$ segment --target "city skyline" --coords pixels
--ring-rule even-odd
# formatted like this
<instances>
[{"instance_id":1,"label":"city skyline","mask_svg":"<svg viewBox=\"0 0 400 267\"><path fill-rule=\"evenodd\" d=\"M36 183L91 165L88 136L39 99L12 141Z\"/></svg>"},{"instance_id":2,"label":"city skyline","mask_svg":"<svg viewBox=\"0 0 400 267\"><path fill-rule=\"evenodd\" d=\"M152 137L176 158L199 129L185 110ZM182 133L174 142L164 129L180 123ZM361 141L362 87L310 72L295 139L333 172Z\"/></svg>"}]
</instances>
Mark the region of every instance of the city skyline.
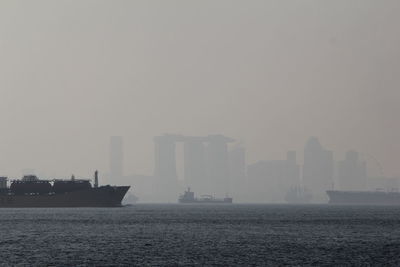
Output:
<instances>
[{"instance_id":1,"label":"city skyline","mask_svg":"<svg viewBox=\"0 0 400 267\"><path fill-rule=\"evenodd\" d=\"M100 184L126 184L132 186L132 192L141 197L143 202L174 202L179 194L183 192L184 188L190 187L199 194L209 194L221 197L225 195L233 196L239 202L286 203L287 192L294 188L300 187L315 195L310 202L323 203L327 201L325 191L334 189L358 191L371 190L382 190L386 191L399 190L400 186L400 176L386 176L380 162L372 155L368 155L349 149L344 155L340 155L322 145L317 137L309 137L305 143L303 150L298 151L292 150L286 151L286 159L258 159L250 163L247 158L249 153L246 147L237 140L221 135L193 136L187 136L179 134L164 134L153 138L154 154L154 170L148 173L131 172L126 170L126 154L134 152L126 149L125 143L126 137L120 136L109 136L108 156L109 168L100 172ZM62 176L52 176L34 168L21 170L23 174L35 174L44 179L67 178L76 173L66 174ZM85 174L78 174L77 178L92 178ZM212 174L212 166L217 166L216 173ZM368 172L370 165L376 169L372 172Z\"/></svg>"},{"instance_id":2,"label":"city skyline","mask_svg":"<svg viewBox=\"0 0 400 267\"><path fill-rule=\"evenodd\" d=\"M306 202L325 203L329 200L325 192L333 189L337 190L368 191L383 190L387 191L400 190L400 177L386 177L381 172L378 176L374 173L367 174L367 161L360 157L358 151L348 150L344 155L334 158L334 151L326 149L320 142L317 137L311 137L306 141L302 151L295 151L291 150L286 152L286 159L260 159L255 162L247 162L246 146L236 144L234 139L222 135L190 136L171 134L166 134L154 137L154 171L150 173L122 173L120 179L115 179L111 172L105 175L108 183L125 183L130 185L134 188L133 192L144 202L175 202L178 195L182 193L185 188L189 187L198 194L209 194L220 197L230 195L239 202L286 203L291 190L305 190L312 197ZM123 169L123 156L118 156L119 161L111 156L117 153L110 153L110 166L116 165ZM110 152L115 150L115 137L110 137ZM304 153L304 161L299 161L297 156ZM117 137L118 145L124 142L122 137ZM371 164L379 165L375 158ZM117 152L122 149L118 146Z\"/></svg>"}]
</instances>

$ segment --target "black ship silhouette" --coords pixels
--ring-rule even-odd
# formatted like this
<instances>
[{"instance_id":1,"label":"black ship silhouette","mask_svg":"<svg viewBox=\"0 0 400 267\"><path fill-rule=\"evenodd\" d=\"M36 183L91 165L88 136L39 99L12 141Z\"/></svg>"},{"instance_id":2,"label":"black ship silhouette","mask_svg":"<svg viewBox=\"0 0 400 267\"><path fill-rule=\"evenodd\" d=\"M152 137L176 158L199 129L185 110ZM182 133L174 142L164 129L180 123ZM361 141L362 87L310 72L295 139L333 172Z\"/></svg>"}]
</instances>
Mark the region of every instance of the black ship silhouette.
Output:
<instances>
[{"instance_id":1,"label":"black ship silhouette","mask_svg":"<svg viewBox=\"0 0 400 267\"><path fill-rule=\"evenodd\" d=\"M227 203L231 204L233 200L232 199L231 197L226 196L226 197L222 199L214 198L213 196L209 195L203 195L199 198L195 198L194 192L190 191L190 188L189 188L184 192L185 193L178 198L179 203Z\"/></svg>"},{"instance_id":2,"label":"black ship silhouette","mask_svg":"<svg viewBox=\"0 0 400 267\"><path fill-rule=\"evenodd\" d=\"M98 186L98 171L96 171L94 176L95 180L93 187L89 180L81 179L76 179L73 175L70 180L41 180L34 175L26 175L20 180L12 180L10 187L7 187L7 177L0 177L0 207L120 207L122 200L131 186L112 186L108 185L102 186Z\"/></svg>"}]
</instances>

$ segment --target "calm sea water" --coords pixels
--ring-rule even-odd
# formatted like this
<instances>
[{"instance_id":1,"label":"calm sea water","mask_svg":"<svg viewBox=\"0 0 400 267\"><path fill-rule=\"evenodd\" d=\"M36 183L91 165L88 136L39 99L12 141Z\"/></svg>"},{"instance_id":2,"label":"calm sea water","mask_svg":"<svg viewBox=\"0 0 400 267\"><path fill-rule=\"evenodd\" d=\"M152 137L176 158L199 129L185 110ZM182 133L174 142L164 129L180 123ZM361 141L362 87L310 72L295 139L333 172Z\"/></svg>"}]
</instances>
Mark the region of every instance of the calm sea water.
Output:
<instances>
[{"instance_id":1,"label":"calm sea water","mask_svg":"<svg viewBox=\"0 0 400 267\"><path fill-rule=\"evenodd\" d=\"M247 205L142 205L120 208L34 209L0 209L0 265L43 266L224 266L274 266L289 265L302 266L306 265L323 266L333 265L346 266L359 265L400 266L400 207L349 207L327 206Z\"/></svg>"}]
</instances>

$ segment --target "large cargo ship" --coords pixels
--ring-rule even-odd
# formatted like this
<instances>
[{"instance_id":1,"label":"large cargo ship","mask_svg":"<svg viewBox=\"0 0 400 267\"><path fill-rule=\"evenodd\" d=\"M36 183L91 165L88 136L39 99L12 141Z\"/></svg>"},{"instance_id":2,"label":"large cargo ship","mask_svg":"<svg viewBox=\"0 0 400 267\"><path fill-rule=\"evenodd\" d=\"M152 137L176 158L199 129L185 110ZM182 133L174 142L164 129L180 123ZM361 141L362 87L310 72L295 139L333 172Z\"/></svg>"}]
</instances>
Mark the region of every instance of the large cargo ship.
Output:
<instances>
[{"instance_id":1,"label":"large cargo ship","mask_svg":"<svg viewBox=\"0 0 400 267\"><path fill-rule=\"evenodd\" d=\"M329 190L327 193L329 197L329 204L352 205L400 205L400 192L371 191L346 191Z\"/></svg>"},{"instance_id":2,"label":"large cargo ship","mask_svg":"<svg viewBox=\"0 0 400 267\"><path fill-rule=\"evenodd\" d=\"M194 196L194 192L190 191L190 188L189 188L184 192L185 193L178 198L179 203L224 203L231 204L232 202L232 198L228 197L226 197L222 199L214 198L213 196L209 195L203 195L199 198L197 198Z\"/></svg>"},{"instance_id":3,"label":"large cargo ship","mask_svg":"<svg viewBox=\"0 0 400 267\"><path fill-rule=\"evenodd\" d=\"M7 187L7 178L3 177L0 178L0 208L3 207L117 207L121 206L121 201L131 186L98 186L98 173L96 170L95 175L95 181L92 187L90 180L76 179L72 176L71 180L41 180L33 175L24 176L21 180L12 180L10 187Z\"/></svg>"}]
</instances>

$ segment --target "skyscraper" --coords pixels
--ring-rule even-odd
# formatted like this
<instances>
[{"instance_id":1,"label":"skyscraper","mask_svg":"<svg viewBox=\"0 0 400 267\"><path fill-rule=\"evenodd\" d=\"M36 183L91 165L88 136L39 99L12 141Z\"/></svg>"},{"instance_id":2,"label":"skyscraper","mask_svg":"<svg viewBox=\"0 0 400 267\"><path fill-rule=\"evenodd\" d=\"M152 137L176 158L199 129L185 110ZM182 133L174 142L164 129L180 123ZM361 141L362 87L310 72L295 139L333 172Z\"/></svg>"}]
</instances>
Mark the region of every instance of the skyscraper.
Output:
<instances>
[{"instance_id":1,"label":"skyscraper","mask_svg":"<svg viewBox=\"0 0 400 267\"><path fill-rule=\"evenodd\" d=\"M344 190L357 191L366 189L367 176L366 171L366 163L359 161L358 153L354 151L348 151L346 154L345 160L338 162L337 173L339 189Z\"/></svg>"},{"instance_id":2,"label":"skyscraper","mask_svg":"<svg viewBox=\"0 0 400 267\"><path fill-rule=\"evenodd\" d=\"M333 176L334 168L333 155L332 151L325 150L321 145L319 141L316 137L310 137L305 146L304 153L303 180L304 185L306 189L310 191L313 196L312 201L315 202L325 202L329 199L326 194L326 190L332 189L333 185Z\"/></svg>"},{"instance_id":3,"label":"skyscraper","mask_svg":"<svg viewBox=\"0 0 400 267\"><path fill-rule=\"evenodd\" d=\"M248 191L250 192L249 199L254 202L285 202L285 197L291 187L298 186L300 181L299 177L300 175L299 166L296 162L296 152L292 151L288 151L286 160L278 160L260 161L254 164L248 165Z\"/></svg>"},{"instance_id":4,"label":"skyscraper","mask_svg":"<svg viewBox=\"0 0 400 267\"><path fill-rule=\"evenodd\" d=\"M176 201L179 193L178 180L176 166L176 137L171 135L166 135L162 136L158 136L154 138L155 146L155 159L154 182L154 191L157 195L157 199L169 202Z\"/></svg>"},{"instance_id":5,"label":"skyscraper","mask_svg":"<svg viewBox=\"0 0 400 267\"><path fill-rule=\"evenodd\" d=\"M155 154L154 187L158 195L168 201L176 200L181 188L182 183L178 179L176 164L176 143L184 143L184 176L183 182L185 186L191 187L199 194L214 194L221 197L229 192L229 174L228 151L228 143L233 142L233 139L220 135L211 135L203 137L195 136L187 136L172 134L164 134L166 135L154 137L155 147Z\"/></svg>"},{"instance_id":6,"label":"skyscraper","mask_svg":"<svg viewBox=\"0 0 400 267\"><path fill-rule=\"evenodd\" d=\"M154 175L158 177L164 177L168 179L177 179L176 162L176 151L175 138L166 135L164 136L158 136L154 138L155 144L155 166Z\"/></svg>"},{"instance_id":7,"label":"skyscraper","mask_svg":"<svg viewBox=\"0 0 400 267\"><path fill-rule=\"evenodd\" d=\"M192 188L195 192L202 193L207 193L207 189L205 185L206 176L205 155L205 149L203 141L203 138L191 137L186 137L184 143L184 177L185 185Z\"/></svg>"},{"instance_id":8,"label":"skyscraper","mask_svg":"<svg viewBox=\"0 0 400 267\"><path fill-rule=\"evenodd\" d=\"M232 148L229 152L229 164L230 186L230 193L233 195L231 196L240 202L241 198L245 199L244 195L246 193L244 189L246 185L246 157L245 148L239 146Z\"/></svg>"},{"instance_id":9,"label":"skyscraper","mask_svg":"<svg viewBox=\"0 0 400 267\"><path fill-rule=\"evenodd\" d=\"M296 151L288 151L286 160L283 163L283 173L281 181L279 184L281 190L285 192L285 195L289 190L289 189L295 186L299 186L300 184L300 166L297 164Z\"/></svg>"},{"instance_id":10,"label":"skyscraper","mask_svg":"<svg viewBox=\"0 0 400 267\"><path fill-rule=\"evenodd\" d=\"M232 142L233 140L229 138L225 137L221 135L211 135L207 137L208 143L206 147L206 156L207 176L208 180L207 183L209 187L208 190L211 194L222 196L229 193L230 182L229 175L228 150L228 142Z\"/></svg>"}]
</instances>

